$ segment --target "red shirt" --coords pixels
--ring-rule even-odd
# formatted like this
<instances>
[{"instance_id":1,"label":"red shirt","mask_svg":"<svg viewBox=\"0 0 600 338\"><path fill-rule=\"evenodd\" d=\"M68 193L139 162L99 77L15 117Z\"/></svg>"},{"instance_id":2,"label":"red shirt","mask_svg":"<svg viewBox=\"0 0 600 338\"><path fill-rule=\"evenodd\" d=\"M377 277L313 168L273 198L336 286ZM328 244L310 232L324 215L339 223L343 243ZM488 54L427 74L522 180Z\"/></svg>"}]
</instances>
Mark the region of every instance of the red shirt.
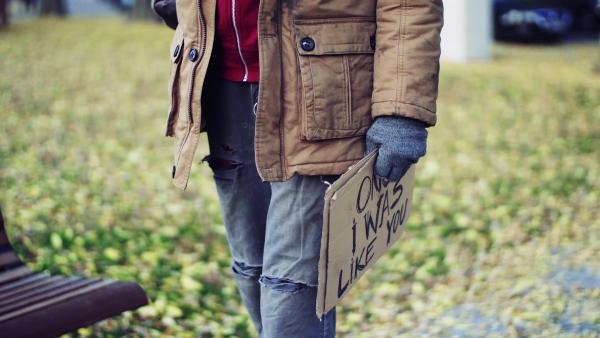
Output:
<instances>
[{"instance_id":1,"label":"red shirt","mask_svg":"<svg viewBox=\"0 0 600 338\"><path fill-rule=\"evenodd\" d=\"M214 65L215 72L225 79L233 81L258 82L259 78L258 30L258 18L259 0L218 0L217 5L216 28L215 45L213 53L214 55L211 61Z\"/></svg>"}]
</instances>

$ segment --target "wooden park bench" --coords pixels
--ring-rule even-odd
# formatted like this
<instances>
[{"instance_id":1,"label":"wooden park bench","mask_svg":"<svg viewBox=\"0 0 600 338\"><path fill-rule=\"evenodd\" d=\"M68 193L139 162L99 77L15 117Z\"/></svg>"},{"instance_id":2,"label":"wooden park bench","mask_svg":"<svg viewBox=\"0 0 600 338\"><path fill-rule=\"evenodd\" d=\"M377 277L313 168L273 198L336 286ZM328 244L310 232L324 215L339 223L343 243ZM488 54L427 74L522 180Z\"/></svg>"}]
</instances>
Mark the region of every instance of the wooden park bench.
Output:
<instances>
[{"instance_id":1,"label":"wooden park bench","mask_svg":"<svg viewBox=\"0 0 600 338\"><path fill-rule=\"evenodd\" d=\"M0 210L0 337L12 338L25 337L56 337L130 310L136 309L147 304L148 299L141 287L137 283L97 279L88 279L77 277L53 276L32 271L19 259L9 242L4 226L4 221Z\"/></svg>"}]
</instances>

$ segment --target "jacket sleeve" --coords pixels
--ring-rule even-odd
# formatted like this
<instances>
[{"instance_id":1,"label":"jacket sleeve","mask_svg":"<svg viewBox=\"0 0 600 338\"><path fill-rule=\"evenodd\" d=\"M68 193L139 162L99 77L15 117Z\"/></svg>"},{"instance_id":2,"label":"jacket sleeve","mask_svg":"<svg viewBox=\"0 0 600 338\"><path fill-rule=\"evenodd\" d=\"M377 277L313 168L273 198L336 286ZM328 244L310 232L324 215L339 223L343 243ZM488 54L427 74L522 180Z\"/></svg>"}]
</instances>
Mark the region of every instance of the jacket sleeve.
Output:
<instances>
[{"instance_id":1,"label":"jacket sleeve","mask_svg":"<svg viewBox=\"0 0 600 338\"><path fill-rule=\"evenodd\" d=\"M430 126L436 125L436 102L438 90L439 61L440 53L440 34L443 23L443 7L442 0L377 0L377 18L376 47L374 65L374 83L372 101L372 114L373 118L384 115L391 115L408 117L423 121Z\"/></svg>"}]
</instances>

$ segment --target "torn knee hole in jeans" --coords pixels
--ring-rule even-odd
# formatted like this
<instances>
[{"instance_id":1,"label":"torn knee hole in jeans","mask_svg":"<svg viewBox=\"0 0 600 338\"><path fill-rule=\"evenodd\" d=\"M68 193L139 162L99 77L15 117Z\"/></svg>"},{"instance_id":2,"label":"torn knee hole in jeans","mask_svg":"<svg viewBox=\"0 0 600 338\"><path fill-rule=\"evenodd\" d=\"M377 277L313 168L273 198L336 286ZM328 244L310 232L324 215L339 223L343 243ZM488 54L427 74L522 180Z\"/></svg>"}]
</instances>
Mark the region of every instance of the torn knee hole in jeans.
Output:
<instances>
[{"instance_id":1,"label":"torn knee hole in jeans","mask_svg":"<svg viewBox=\"0 0 600 338\"><path fill-rule=\"evenodd\" d=\"M238 169L242 167L243 163L237 161L225 159L208 155L201 162L207 162L213 173L213 176L217 185L225 186L230 184L234 182L237 176Z\"/></svg>"},{"instance_id":2,"label":"torn knee hole in jeans","mask_svg":"<svg viewBox=\"0 0 600 338\"><path fill-rule=\"evenodd\" d=\"M260 281L261 284L272 289L272 290L284 293L295 293L316 288L316 286L312 286L307 284L302 283L293 281L289 279L265 276L261 276Z\"/></svg>"},{"instance_id":3,"label":"torn knee hole in jeans","mask_svg":"<svg viewBox=\"0 0 600 338\"><path fill-rule=\"evenodd\" d=\"M233 169L242 165L242 163L237 161L226 159L221 158L210 155L206 155L202 160L201 163L207 162L211 169L216 170L224 170Z\"/></svg>"},{"instance_id":4,"label":"torn knee hole in jeans","mask_svg":"<svg viewBox=\"0 0 600 338\"><path fill-rule=\"evenodd\" d=\"M246 278L259 277L262 272L262 266L254 266L248 265L242 262L234 261L233 261L231 265L231 268L234 274Z\"/></svg>"},{"instance_id":5,"label":"torn knee hole in jeans","mask_svg":"<svg viewBox=\"0 0 600 338\"><path fill-rule=\"evenodd\" d=\"M242 167L243 163L233 160L224 159L219 157L208 155L201 162L207 162L209 166L213 171L213 175L216 181L225 182L233 182L236 176L237 170Z\"/></svg>"}]
</instances>

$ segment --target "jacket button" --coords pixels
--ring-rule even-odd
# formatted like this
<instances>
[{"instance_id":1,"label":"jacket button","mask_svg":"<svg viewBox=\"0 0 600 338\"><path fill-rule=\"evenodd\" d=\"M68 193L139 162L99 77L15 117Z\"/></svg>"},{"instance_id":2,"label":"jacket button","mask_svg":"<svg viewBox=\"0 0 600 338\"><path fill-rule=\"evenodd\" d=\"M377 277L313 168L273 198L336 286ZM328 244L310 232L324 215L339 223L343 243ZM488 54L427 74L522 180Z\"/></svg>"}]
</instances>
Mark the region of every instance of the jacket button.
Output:
<instances>
[{"instance_id":1,"label":"jacket button","mask_svg":"<svg viewBox=\"0 0 600 338\"><path fill-rule=\"evenodd\" d=\"M315 43L313 39L309 37L304 37L300 42L301 48L305 51L310 51L314 50L315 46Z\"/></svg>"},{"instance_id":2,"label":"jacket button","mask_svg":"<svg viewBox=\"0 0 600 338\"><path fill-rule=\"evenodd\" d=\"M195 61L196 61L198 57L198 53L197 48L196 50L195 48L191 50L189 56L190 61L194 62Z\"/></svg>"},{"instance_id":3,"label":"jacket button","mask_svg":"<svg viewBox=\"0 0 600 338\"><path fill-rule=\"evenodd\" d=\"M370 44L372 49L375 50L376 48L376 38L375 36L371 36L370 39Z\"/></svg>"},{"instance_id":4,"label":"jacket button","mask_svg":"<svg viewBox=\"0 0 600 338\"><path fill-rule=\"evenodd\" d=\"M175 59L178 55L180 50L180 46L178 44L175 48L174 52L173 53L173 57L175 57Z\"/></svg>"}]
</instances>

